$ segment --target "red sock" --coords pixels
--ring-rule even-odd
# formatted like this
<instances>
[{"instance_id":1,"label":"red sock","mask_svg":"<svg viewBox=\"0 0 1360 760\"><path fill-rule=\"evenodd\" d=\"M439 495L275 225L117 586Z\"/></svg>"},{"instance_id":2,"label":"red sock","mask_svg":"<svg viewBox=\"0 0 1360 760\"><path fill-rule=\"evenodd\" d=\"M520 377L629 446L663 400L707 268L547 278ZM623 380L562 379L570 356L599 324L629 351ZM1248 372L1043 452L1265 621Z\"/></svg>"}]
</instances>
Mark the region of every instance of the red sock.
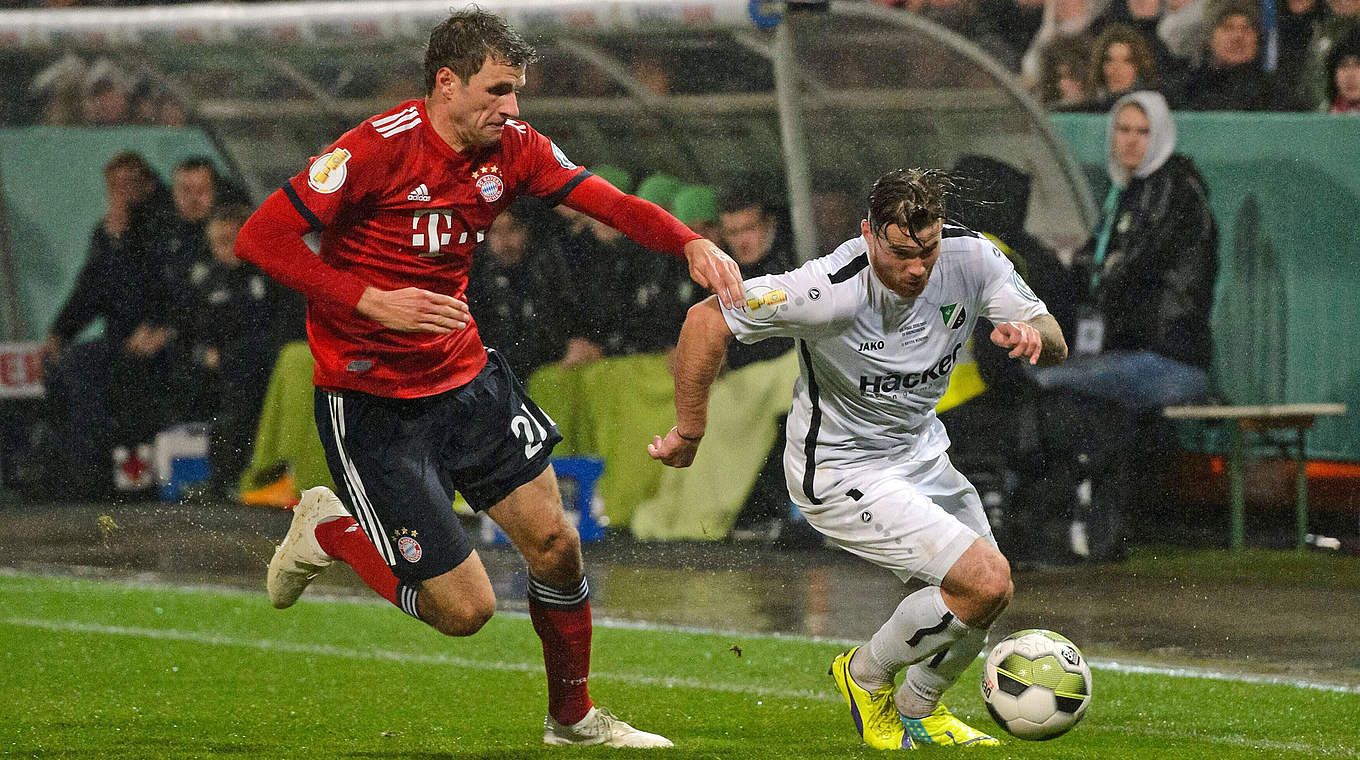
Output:
<instances>
[{"instance_id":1,"label":"red sock","mask_svg":"<svg viewBox=\"0 0 1360 760\"><path fill-rule=\"evenodd\" d=\"M588 598L569 610L541 602L531 596L529 603L530 616L534 627L542 642L548 687L549 714L562 725L571 725L583 719L593 706L588 690L592 629L592 617Z\"/></svg>"},{"instance_id":2,"label":"red sock","mask_svg":"<svg viewBox=\"0 0 1360 760\"><path fill-rule=\"evenodd\" d=\"M324 553L348 563L369 587L393 604L399 606L397 599L398 580L367 535L352 517L342 517L319 524L315 530L315 536Z\"/></svg>"}]
</instances>

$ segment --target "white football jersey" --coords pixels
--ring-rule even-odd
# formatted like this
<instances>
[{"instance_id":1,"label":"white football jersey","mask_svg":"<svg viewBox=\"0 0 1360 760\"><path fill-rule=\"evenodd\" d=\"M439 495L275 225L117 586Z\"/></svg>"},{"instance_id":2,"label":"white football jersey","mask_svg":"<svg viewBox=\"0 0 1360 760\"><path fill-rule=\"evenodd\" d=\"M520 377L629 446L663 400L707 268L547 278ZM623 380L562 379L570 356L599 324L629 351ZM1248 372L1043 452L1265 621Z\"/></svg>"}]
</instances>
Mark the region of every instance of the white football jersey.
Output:
<instances>
[{"instance_id":1,"label":"white football jersey","mask_svg":"<svg viewBox=\"0 0 1360 760\"><path fill-rule=\"evenodd\" d=\"M1046 306L1021 279L1008 259L987 239L963 227L944 226L940 253L924 292L912 300L891 292L874 274L864 237L848 240L831 253L789 272L746 280L747 310L722 310L735 338L749 344L770 337L795 337L800 358L800 373L787 426L786 473L792 495L813 505L847 473L886 456L896 461L925 461L944 453L950 442L933 409L946 391L949 376L980 315L993 322L1025 321L1047 313Z\"/></svg>"}]
</instances>

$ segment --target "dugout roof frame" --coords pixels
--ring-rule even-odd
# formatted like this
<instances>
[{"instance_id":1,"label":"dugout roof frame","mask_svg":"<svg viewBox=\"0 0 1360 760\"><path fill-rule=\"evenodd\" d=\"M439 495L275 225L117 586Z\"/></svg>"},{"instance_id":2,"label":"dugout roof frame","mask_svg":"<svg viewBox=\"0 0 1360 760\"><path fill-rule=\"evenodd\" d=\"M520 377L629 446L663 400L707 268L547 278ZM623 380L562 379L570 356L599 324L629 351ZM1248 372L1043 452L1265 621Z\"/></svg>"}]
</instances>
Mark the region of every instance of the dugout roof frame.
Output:
<instances>
[{"instance_id":1,"label":"dugout roof frame","mask_svg":"<svg viewBox=\"0 0 1360 760\"><path fill-rule=\"evenodd\" d=\"M480 6L498 12L539 42L544 62L533 67L522 107L525 118L550 135L581 164L618 163L638 174L661 170L695 182L722 184L761 170L782 175L800 259L820 255L816 194L830 184L856 199L881 171L901 165L944 165L965 151L994 155L1034 175L1029 227L1034 234L1062 249L1081 243L1097 216L1085 175L1038 105L1008 72L970 41L917 15L860 2L809 3L813 10L789 11L784 3L755 0L482 0ZM260 199L353 123L419 94L420 58L427 29L449 12L448 0L398 0L383 3L313 2L0 12L0 42L41 57L103 57L170 90L215 140L253 195Z\"/></svg>"}]
</instances>

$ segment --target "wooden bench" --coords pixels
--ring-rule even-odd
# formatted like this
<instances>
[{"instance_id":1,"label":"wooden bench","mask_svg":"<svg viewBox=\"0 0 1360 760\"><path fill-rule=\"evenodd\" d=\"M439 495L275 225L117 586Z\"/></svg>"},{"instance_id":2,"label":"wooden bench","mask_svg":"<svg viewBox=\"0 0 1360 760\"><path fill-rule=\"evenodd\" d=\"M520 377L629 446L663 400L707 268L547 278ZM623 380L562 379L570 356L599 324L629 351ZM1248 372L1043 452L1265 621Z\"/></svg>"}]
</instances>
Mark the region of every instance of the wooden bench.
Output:
<instances>
[{"instance_id":1,"label":"wooden bench","mask_svg":"<svg viewBox=\"0 0 1360 760\"><path fill-rule=\"evenodd\" d=\"M1245 507L1244 466L1247 453L1245 432L1266 433L1273 430L1290 429L1295 430L1296 494L1296 516L1297 548L1304 549L1308 530L1308 503L1305 442L1305 432L1312 427L1319 416L1342 416L1348 411L1344 403L1301 403L1290 404L1242 406L1228 405L1194 405L1165 407L1162 412L1169 419L1197 420L1226 425L1229 432L1228 466L1231 510L1231 548L1235 551L1241 550L1245 542Z\"/></svg>"}]
</instances>

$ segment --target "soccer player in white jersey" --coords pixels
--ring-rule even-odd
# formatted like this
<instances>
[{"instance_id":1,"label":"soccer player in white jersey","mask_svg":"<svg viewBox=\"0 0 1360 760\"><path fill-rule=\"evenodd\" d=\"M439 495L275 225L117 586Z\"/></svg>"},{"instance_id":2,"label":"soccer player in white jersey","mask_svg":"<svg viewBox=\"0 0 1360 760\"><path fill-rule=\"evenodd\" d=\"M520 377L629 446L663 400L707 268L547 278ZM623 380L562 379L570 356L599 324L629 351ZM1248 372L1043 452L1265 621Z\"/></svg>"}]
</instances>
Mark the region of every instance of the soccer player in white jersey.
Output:
<instances>
[{"instance_id":1,"label":"soccer player in white jersey","mask_svg":"<svg viewBox=\"0 0 1360 760\"><path fill-rule=\"evenodd\" d=\"M1008 563L996 546L975 488L949 463L947 434L933 411L979 315L995 325L989 338L1013 357L1037 365L1063 362L1068 350L1058 324L1001 253L981 235L944 223L942 175L935 171L904 169L887 173L874 184L861 236L793 271L747 280L745 311L725 308L712 297L689 309L676 352L675 393L677 425L649 446L651 457L681 468L692 463L706 427L708 394L733 336L746 344L774 336L794 337L801 362L788 424L785 463L788 491L811 525L840 547L894 572L904 582L916 578L928 585L906 596L871 640L834 658L831 672L863 740L874 748L909 749L921 744L990 745L998 741L953 717L939 699L982 649L988 629L1007 604L1013 591ZM905 669L903 684L895 689L896 674Z\"/></svg>"}]
</instances>

